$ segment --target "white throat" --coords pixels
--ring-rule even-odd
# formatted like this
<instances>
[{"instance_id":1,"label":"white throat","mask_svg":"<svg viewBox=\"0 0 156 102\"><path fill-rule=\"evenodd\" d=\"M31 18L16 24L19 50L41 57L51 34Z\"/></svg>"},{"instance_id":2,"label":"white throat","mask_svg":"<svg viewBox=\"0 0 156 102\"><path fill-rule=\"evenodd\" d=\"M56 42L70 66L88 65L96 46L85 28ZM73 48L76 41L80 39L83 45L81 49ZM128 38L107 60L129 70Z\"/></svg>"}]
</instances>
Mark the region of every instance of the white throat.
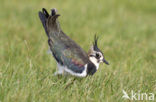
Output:
<instances>
[{"instance_id":1,"label":"white throat","mask_svg":"<svg viewBox=\"0 0 156 102\"><path fill-rule=\"evenodd\" d=\"M89 57L89 60L95 65L97 70L98 70L99 66L99 63L98 63L96 58L94 57Z\"/></svg>"}]
</instances>

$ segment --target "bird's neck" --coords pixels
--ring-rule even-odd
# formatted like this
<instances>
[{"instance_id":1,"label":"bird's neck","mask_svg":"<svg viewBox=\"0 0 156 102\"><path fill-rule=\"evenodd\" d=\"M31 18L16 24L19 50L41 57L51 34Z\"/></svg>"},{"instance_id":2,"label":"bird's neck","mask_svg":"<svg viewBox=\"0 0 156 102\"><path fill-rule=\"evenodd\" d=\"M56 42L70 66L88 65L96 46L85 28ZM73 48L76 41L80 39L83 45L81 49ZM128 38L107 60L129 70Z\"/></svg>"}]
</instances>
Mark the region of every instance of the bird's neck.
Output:
<instances>
[{"instance_id":1,"label":"bird's neck","mask_svg":"<svg viewBox=\"0 0 156 102\"><path fill-rule=\"evenodd\" d=\"M95 65L96 69L97 71L99 67L99 64L96 58L94 57L89 57L89 60Z\"/></svg>"}]
</instances>

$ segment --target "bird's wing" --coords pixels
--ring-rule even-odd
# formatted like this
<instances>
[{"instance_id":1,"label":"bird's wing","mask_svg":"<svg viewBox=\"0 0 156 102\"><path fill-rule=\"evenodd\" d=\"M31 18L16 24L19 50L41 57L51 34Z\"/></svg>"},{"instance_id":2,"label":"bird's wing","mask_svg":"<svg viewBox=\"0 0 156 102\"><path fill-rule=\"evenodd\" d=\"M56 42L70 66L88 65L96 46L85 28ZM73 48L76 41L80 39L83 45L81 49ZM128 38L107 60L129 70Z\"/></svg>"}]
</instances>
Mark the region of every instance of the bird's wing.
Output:
<instances>
[{"instance_id":1,"label":"bird's wing","mask_svg":"<svg viewBox=\"0 0 156 102\"><path fill-rule=\"evenodd\" d=\"M48 37L48 30L47 32L46 22L49 16L49 14L46 10L46 9L43 8L41 12L40 10L38 14L39 14L39 17L41 21L47 35Z\"/></svg>"},{"instance_id":2,"label":"bird's wing","mask_svg":"<svg viewBox=\"0 0 156 102\"><path fill-rule=\"evenodd\" d=\"M51 14L50 16L47 11L43 7L42 11L39 12L39 16L44 28L46 33L48 37L48 42L52 53L57 62L67 67L68 69L73 71L74 72L81 73L84 69L84 67L89 61L88 57L85 51L78 45L65 34L63 32L61 29L59 22L57 19L59 15L60 14L56 14L56 10L54 9L52 9Z\"/></svg>"},{"instance_id":3,"label":"bird's wing","mask_svg":"<svg viewBox=\"0 0 156 102\"><path fill-rule=\"evenodd\" d=\"M83 49L81 48L73 41L68 37L67 36L62 34L61 36L53 38L50 38L48 41L50 48L53 54L53 55L57 61L58 62L65 66L67 66L68 69L74 71L72 72L81 73L84 69L84 67L89 61L88 57L85 51L81 50Z\"/></svg>"}]
</instances>

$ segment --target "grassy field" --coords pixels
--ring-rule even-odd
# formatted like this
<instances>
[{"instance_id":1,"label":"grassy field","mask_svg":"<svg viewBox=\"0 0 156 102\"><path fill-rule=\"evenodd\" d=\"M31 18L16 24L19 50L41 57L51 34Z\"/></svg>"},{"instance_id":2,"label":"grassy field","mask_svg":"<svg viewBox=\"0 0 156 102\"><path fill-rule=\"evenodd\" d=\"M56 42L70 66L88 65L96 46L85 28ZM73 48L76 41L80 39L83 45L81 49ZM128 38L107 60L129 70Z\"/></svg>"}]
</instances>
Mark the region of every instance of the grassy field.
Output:
<instances>
[{"instance_id":1,"label":"grassy field","mask_svg":"<svg viewBox=\"0 0 156 102\"><path fill-rule=\"evenodd\" d=\"M78 102L130 102L122 98L122 90L124 90L130 94L131 90L149 93L154 93L156 96L156 0L76 0L78 1L70 0L29 0L0 0L0 74L0 102ZM56 8L61 15L59 18L63 31L80 45L87 52L92 43L93 39L95 33L100 36L99 42L99 46L104 53L107 60L109 61L110 65L101 64L99 70L95 75L84 78L76 78L72 84L73 77L58 77L53 75L56 69L56 65L55 61L51 55L47 54L48 47L46 34L45 33L38 16L38 11L45 7L50 11L51 8Z\"/></svg>"}]
</instances>

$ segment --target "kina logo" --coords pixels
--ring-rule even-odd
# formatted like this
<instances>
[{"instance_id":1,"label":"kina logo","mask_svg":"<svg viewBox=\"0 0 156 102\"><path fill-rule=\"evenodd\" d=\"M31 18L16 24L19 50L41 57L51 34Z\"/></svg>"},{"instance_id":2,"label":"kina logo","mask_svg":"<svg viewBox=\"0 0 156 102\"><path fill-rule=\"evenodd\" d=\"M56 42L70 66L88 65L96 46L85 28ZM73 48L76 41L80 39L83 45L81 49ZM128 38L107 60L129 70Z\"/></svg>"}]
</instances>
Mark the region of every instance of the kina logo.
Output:
<instances>
[{"instance_id":1,"label":"kina logo","mask_svg":"<svg viewBox=\"0 0 156 102\"><path fill-rule=\"evenodd\" d=\"M140 89L138 92L136 92L132 90L131 91L129 95L125 90L122 90L123 95L122 98L130 100L135 100L135 101L139 100L137 101L143 100L147 100L154 101L154 97L155 97L154 93L145 93L147 92L141 93Z\"/></svg>"}]
</instances>

